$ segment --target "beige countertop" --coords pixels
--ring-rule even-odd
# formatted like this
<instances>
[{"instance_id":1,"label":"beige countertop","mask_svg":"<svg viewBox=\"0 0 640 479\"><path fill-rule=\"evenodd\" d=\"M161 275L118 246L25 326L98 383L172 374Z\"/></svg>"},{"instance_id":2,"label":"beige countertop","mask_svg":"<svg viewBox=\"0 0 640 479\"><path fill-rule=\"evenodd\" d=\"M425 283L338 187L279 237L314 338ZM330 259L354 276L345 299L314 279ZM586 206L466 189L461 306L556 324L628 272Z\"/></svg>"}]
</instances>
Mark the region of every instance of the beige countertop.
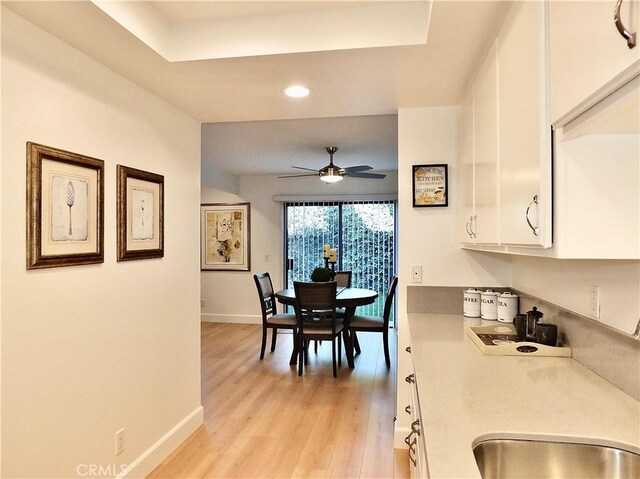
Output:
<instances>
[{"instance_id":1,"label":"beige countertop","mask_svg":"<svg viewBox=\"0 0 640 479\"><path fill-rule=\"evenodd\" d=\"M461 315L441 314L408 314L418 394L422 416L422 433L425 440L430 478L480 478L471 446L479 438L485 436L518 438L523 437L570 439L579 442L620 445L640 453L640 403L571 358L511 356L484 356L467 334L466 327L497 323L465 318Z\"/></svg>"}]
</instances>

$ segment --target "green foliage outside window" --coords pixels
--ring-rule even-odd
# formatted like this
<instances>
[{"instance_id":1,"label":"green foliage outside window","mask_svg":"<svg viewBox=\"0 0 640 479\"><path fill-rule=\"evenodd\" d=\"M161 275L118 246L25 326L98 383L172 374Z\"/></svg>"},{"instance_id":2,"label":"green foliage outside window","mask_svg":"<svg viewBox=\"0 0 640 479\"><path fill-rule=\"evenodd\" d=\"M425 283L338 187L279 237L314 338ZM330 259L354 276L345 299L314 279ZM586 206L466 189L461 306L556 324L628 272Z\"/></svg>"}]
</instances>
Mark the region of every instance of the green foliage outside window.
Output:
<instances>
[{"instance_id":1,"label":"green foliage outside window","mask_svg":"<svg viewBox=\"0 0 640 479\"><path fill-rule=\"evenodd\" d=\"M329 244L333 248L338 248L338 262L335 269L352 271L352 287L356 287L376 290L379 294L377 301L371 305L358 308L358 314L382 315L388 285L394 273L395 221L395 202L364 202L357 203L287 204L287 257L293 260L293 269L288 271L288 286L292 287L294 281L309 281L313 270L324 265L322 254L324 244Z\"/></svg>"}]
</instances>

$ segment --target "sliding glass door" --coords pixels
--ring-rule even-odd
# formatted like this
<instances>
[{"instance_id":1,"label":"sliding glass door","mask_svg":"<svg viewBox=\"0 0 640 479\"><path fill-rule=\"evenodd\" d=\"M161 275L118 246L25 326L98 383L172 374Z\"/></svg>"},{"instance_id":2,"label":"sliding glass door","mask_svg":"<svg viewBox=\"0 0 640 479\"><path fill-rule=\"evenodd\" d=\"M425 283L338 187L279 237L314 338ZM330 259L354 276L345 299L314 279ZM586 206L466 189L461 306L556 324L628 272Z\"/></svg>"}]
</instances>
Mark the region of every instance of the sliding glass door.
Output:
<instances>
[{"instance_id":1,"label":"sliding glass door","mask_svg":"<svg viewBox=\"0 0 640 479\"><path fill-rule=\"evenodd\" d=\"M286 269L287 287L293 287L293 281L310 281L310 275L315 267L324 265L322 254L322 248L325 243L338 250L338 263L335 270L352 271L352 287L372 289L378 292L380 296L374 304L360 308L357 313L382 316L387 287L395 272L395 224L396 210L394 201L361 201L357 202L317 202L285 203L286 236L285 241L285 256L288 260Z\"/></svg>"}]
</instances>

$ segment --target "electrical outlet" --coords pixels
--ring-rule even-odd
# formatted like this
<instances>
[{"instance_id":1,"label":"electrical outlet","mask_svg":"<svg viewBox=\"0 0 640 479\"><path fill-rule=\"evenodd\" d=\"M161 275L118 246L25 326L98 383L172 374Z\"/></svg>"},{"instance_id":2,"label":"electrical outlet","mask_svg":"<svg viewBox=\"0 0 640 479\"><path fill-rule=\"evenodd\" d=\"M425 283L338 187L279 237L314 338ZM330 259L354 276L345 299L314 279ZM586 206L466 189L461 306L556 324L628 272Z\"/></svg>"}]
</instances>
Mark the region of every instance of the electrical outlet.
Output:
<instances>
[{"instance_id":1,"label":"electrical outlet","mask_svg":"<svg viewBox=\"0 0 640 479\"><path fill-rule=\"evenodd\" d=\"M599 319L600 317L600 289L598 285L591 285L590 300L590 314L592 318Z\"/></svg>"},{"instance_id":2,"label":"electrical outlet","mask_svg":"<svg viewBox=\"0 0 640 479\"><path fill-rule=\"evenodd\" d=\"M412 265L411 268L411 282L414 283L422 283L422 266L420 265Z\"/></svg>"},{"instance_id":3,"label":"electrical outlet","mask_svg":"<svg viewBox=\"0 0 640 479\"><path fill-rule=\"evenodd\" d=\"M126 429L122 428L115 433L115 455L118 455L124 452L124 434L125 430Z\"/></svg>"},{"instance_id":4,"label":"electrical outlet","mask_svg":"<svg viewBox=\"0 0 640 479\"><path fill-rule=\"evenodd\" d=\"M201 299L201 308L204 308L205 306L205 300L203 299Z\"/></svg>"}]
</instances>

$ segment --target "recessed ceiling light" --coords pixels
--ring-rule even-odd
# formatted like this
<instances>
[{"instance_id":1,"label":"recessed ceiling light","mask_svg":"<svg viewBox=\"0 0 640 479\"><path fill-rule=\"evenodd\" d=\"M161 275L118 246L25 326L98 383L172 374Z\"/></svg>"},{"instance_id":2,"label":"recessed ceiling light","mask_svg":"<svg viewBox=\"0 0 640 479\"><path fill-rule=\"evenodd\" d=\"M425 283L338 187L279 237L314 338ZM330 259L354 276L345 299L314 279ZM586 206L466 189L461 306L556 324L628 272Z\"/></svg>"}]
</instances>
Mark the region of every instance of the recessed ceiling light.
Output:
<instances>
[{"instance_id":1,"label":"recessed ceiling light","mask_svg":"<svg viewBox=\"0 0 640 479\"><path fill-rule=\"evenodd\" d=\"M310 92L309 88L299 85L294 85L285 89L284 91L287 96L294 98L302 98L308 96Z\"/></svg>"}]
</instances>

